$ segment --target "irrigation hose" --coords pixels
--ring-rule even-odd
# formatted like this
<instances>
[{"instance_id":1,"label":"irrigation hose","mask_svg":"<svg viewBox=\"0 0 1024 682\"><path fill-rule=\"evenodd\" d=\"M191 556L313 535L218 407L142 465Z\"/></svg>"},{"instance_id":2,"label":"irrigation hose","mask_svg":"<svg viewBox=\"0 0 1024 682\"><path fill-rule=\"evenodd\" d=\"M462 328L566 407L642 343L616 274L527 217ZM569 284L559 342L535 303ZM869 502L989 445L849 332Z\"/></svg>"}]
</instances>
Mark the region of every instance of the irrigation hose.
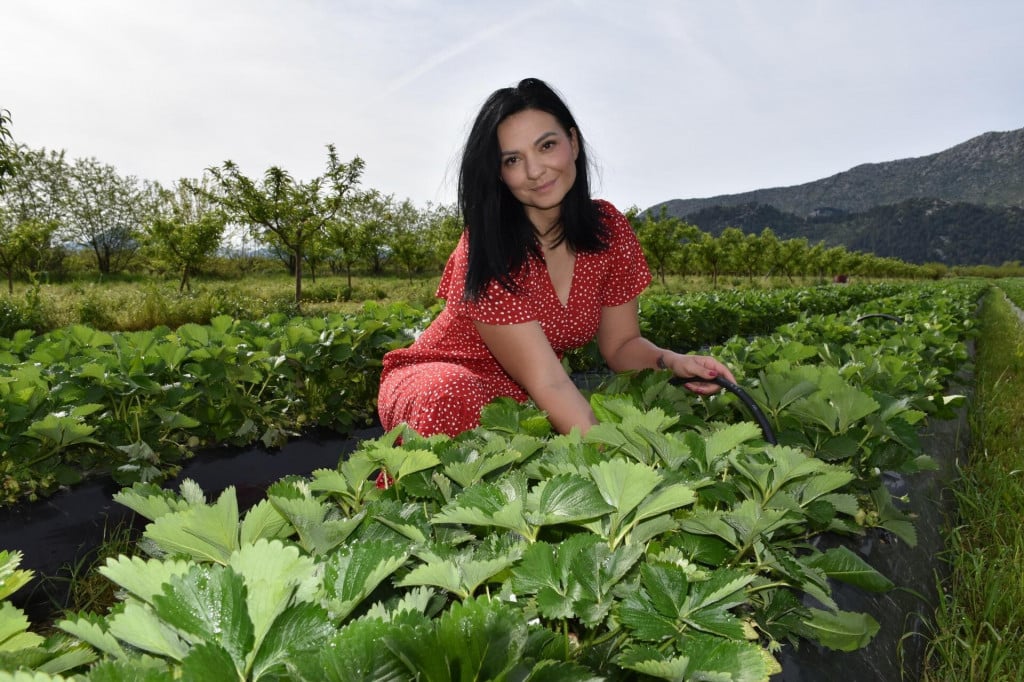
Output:
<instances>
[{"instance_id":1,"label":"irrigation hose","mask_svg":"<svg viewBox=\"0 0 1024 682\"><path fill-rule=\"evenodd\" d=\"M859 323L867 319L876 318L882 318L891 320L900 324L904 323L904 319L895 315L884 313L868 313L860 316L856 318L855 322Z\"/></svg>"},{"instance_id":2,"label":"irrigation hose","mask_svg":"<svg viewBox=\"0 0 1024 682\"><path fill-rule=\"evenodd\" d=\"M707 382L714 383L737 396L744 404L760 426L764 438L769 444L776 445L777 440L768 420L756 402L746 391L735 383L721 376L717 376L711 379L706 379L698 377L683 377L677 376L670 379L670 383L677 385L693 382Z\"/></svg>"}]
</instances>

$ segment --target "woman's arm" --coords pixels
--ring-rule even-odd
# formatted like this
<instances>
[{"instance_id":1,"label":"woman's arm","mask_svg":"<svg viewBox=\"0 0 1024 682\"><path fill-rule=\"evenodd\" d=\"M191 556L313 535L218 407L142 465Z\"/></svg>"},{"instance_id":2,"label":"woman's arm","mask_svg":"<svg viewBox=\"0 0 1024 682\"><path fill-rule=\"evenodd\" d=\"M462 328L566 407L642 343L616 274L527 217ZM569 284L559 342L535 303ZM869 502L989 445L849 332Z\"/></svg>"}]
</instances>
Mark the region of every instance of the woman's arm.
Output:
<instances>
[{"instance_id":1,"label":"woman's arm","mask_svg":"<svg viewBox=\"0 0 1024 682\"><path fill-rule=\"evenodd\" d=\"M474 323L484 342L502 367L526 392L542 411L546 412L556 431L566 433L577 426L583 433L597 421L589 404L567 374L543 332L539 322L534 321L519 324L505 325L490 325L479 322Z\"/></svg>"},{"instance_id":2,"label":"woman's arm","mask_svg":"<svg viewBox=\"0 0 1024 682\"><path fill-rule=\"evenodd\" d=\"M638 302L635 298L625 304L603 308L597 337L599 349L610 369L616 372L645 369L670 369L678 376L693 376L710 379L721 374L731 381L736 381L727 367L711 357L676 353L659 347L641 336L638 318ZM684 385L690 390L701 395L709 395L721 389L718 385L710 382L691 382Z\"/></svg>"}]
</instances>

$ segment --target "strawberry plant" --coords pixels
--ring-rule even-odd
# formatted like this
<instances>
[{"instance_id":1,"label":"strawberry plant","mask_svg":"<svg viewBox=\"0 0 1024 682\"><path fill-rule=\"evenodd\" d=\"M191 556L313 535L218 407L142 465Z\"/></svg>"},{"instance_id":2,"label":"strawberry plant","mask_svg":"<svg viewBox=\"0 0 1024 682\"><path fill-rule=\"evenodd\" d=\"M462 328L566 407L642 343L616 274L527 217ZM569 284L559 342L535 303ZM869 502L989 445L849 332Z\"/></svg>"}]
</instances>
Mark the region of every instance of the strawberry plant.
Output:
<instances>
[{"instance_id":1,"label":"strawberry plant","mask_svg":"<svg viewBox=\"0 0 1024 682\"><path fill-rule=\"evenodd\" d=\"M165 328L129 333L107 333L76 325L37 338L26 332L0 342L0 504L30 499L94 475L112 475L118 482L156 481L174 473L182 460L203 444L246 444L258 441L271 447L315 423L346 431L372 420L381 357L389 349L406 343L431 313L410 307L368 305L362 315L312 319L275 315L258 322L244 322L221 316L207 325L186 324L173 332Z\"/></svg>"},{"instance_id":2,"label":"strawberry plant","mask_svg":"<svg viewBox=\"0 0 1024 682\"><path fill-rule=\"evenodd\" d=\"M46 494L90 476L111 475L121 484L159 480L176 472L182 461L201 445L262 443L273 447L316 423L344 433L375 418L374 401L382 356L387 350L407 343L437 311L398 305L383 307L368 303L360 314L319 318L290 318L280 313L252 323L219 316L206 325L186 324L174 331L164 327L142 332L108 333L77 325L36 337L25 331L0 341L0 448L0 503L9 504ZM686 349L717 342L731 334L756 334L811 312L836 311L898 291L892 284L751 292L717 292L684 297L644 296L644 333L662 345ZM591 348L569 355L567 364L588 369L597 361Z\"/></svg>"},{"instance_id":3,"label":"strawberry plant","mask_svg":"<svg viewBox=\"0 0 1024 682\"><path fill-rule=\"evenodd\" d=\"M854 650L872 637L878 625L869 615L842 611L831 597L829 579L844 580L865 589L887 590L891 583L846 549L816 550L808 540L820 532L860 533L861 501L845 491L856 474L788 446L767 446L756 424L705 424L691 404L684 417L638 405L631 392L645 393L661 404L682 404L694 400L662 376L642 375L628 380L628 391L591 398L603 421L586 435L556 436L531 406L500 401L488 407L482 427L457 438L424 438L400 429L364 444L337 468L284 479L269 488L266 499L241 513L231 488L211 502L190 482L177 493L139 483L116 498L150 520L141 543L151 559L110 559L101 572L124 590L124 600L108 614L71 615L59 627L93 646L103 660L88 673L198 675L201 669L219 679L399 679L417 674L424 679L704 679L709 677L766 680L780 669L771 651L783 641L807 638L837 650ZM371 479L383 467L394 483L380 490Z\"/></svg>"},{"instance_id":4,"label":"strawberry plant","mask_svg":"<svg viewBox=\"0 0 1024 682\"><path fill-rule=\"evenodd\" d=\"M482 426L455 439L397 430L366 443L334 469L279 480L251 509L241 510L231 488L211 501L191 482L174 492L139 482L116 498L150 521L140 545L150 559L110 559L101 572L122 590L123 600L106 614L70 614L59 627L92 647L101 660L77 671L87 679L406 679L727 679L766 680L780 670L775 655L781 645L808 640L834 651L857 651L874 637L880 626L872 615L842 610L831 593L836 580L874 593L893 589L893 582L846 548L817 542L821 535L856 537L882 528L913 545L915 527L882 483L881 472L927 469L916 434L927 418L943 417L957 400L946 392L964 357L972 287L925 298L918 291L872 302L835 316L804 316L767 336L729 341L719 349L771 420L780 444L769 444L734 395L698 399L655 372L618 375L589 397L600 422L584 436L553 434L547 420L531 406L500 399L486 409ZM330 365L328 336L303 327L265 346L268 356L299 357ZM892 317L855 321L873 305L897 312ZM389 487L373 485L380 470L388 473Z\"/></svg>"},{"instance_id":5,"label":"strawberry plant","mask_svg":"<svg viewBox=\"0 0 1024 682\"><path fill-rule=\"evenodd\" d=\"M89 646L63 634L44 637L29 630L29 623L23 611L11 604L8 598L32 579L32 572L20 569L21 555L17 552L0 551L0 675L9 670L35 671L44 679L49 679L48 674L56 675L82 667L96 660L97 656Z\"/></svg>"}]
</instances>

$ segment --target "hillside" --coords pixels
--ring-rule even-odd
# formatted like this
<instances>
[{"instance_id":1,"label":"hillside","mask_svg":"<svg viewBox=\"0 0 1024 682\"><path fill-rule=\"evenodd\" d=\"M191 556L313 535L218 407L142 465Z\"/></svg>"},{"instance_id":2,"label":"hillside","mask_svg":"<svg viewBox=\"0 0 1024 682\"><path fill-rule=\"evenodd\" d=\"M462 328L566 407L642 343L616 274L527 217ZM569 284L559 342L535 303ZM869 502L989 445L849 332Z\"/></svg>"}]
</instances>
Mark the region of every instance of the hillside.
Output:
<instances>
[{"instance_id":1,"label":"hillside","mask_svg":"<svg viewBox=\"0 0 1024 682\"><path fill-rule=\"evenodd\" d=\"M828 246L843 245L851 250L868 252L913 263L935 262L950 265L970 264L997 265L1014 261L1024 262L1024 206L985 206L964 202L951 202L935 199L909 199L901 202L874 207L864 212L818 211L806 218L762 204L745 204L737 206L714 206L685 216L685 220L716 236L726 227L736 227L747 233L759 233L767 226L780 238L805 238L812 243L823 242Z\"/></svg>"},{"instance_id":2,"label":"hillside","mask_svg":"<svg viewBox=\"0 0 1024 682\"><path fill-rule=\"evenodd\" d=\"M813 243L822 242L914 263L939 262L949 265L970 264L999 265L1006 262L1024 261L1024 128L1012 131L985 133L946 150L927 156L857 166L847 171L811 183L698 199L673 199L647 209L648 213L667 212L716 235L729 226L756 233L769 226L780 238L806 238Z\"/></svg>"},{"instance_id":3,"label":"hillside","mask_svg":"<svg viewBox=\"0 0 1024 682\"><path fill-rule=\"evenodd\" d=\"M749 204L771 206L781 211L807 217L817 209L826 208L852 212L861 212L880 205L897 203L912 198L934 198L949 201L1001 206L1024 206L1024 128L1006 132L988 132L943 151L925 156L878 163L863 164L824 179L788 187L778 187L698 199L673 199L656 205L647 210L656 212L664 205L669 215L682 217L710 207Z\"/></svg>"}]
</instances>

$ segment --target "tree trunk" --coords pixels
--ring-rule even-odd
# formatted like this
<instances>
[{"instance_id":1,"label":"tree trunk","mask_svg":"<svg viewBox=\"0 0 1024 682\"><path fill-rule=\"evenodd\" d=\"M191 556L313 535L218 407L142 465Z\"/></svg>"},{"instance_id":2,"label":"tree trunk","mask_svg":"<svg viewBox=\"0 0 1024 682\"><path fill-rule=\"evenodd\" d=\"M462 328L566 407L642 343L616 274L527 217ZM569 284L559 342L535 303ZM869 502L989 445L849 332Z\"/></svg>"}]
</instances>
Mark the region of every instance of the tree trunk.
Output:
<instances>
[{"instance_id":1,"label":"tree trunk","mask_svg":"<svg viewBox=\"0 0 1024 682\"><path fill-rule=\"evenodd\" d=\"M98 269L101 275L106 275L110 273L110 255L108 247L102 247L98 244L93 245L95 255L96 255Z\"/></svg>"},{"instance_id":2,"label":"tree trunk","mask_svg":"<svg viewBox=\"0 0 1024 682\"><path fill-rule=\"evenodd\" d=\"M297 241L295 249L295 301L297 309L301 307L302 279L303 263L301 239Z\"/></svg>"}]
</instances>

